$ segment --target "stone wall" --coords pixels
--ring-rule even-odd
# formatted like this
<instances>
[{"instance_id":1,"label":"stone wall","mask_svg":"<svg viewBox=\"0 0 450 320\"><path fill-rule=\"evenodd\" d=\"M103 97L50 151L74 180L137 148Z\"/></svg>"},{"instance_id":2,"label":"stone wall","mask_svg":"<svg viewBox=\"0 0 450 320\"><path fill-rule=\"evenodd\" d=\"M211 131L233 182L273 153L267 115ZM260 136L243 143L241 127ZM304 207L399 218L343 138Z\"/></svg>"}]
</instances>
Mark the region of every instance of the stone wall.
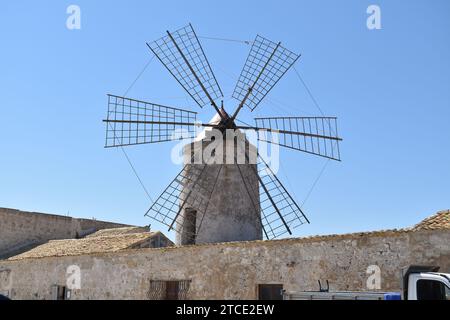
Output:
<instances>
[{"instance_id":1,"label":"stone wall","mask_svg":"<svg viewBox=\"0 0 450 320\"><path fill-rule=\"evenodd\" d=\"M423 231L393 231L268 241L240 242L154 249L143 249L113 253L70 257L31 259L12 261L0 261L0 292L8 294L14 299L51 299L51 285L65 285L67 266L76 265L81 268L81 289L72 291L72 299L147 299L151 280L192 280L188 299L257 299L257 284L281 283L287 291L306 290L317 290L317 279L330 281L330 290L366 290L367 272L368 265L378 265L381 270L381 290L400 290L400 268L411 264L440 265L443 272L450 272L450 230L425 230Z\"/></svg>"},{"instance_id":2,"label":"stone wall","mask_svg":"<svg viewBox=\"0 0 450 320\"><path fill-rule=\"evenodd\" d=\"M109 228L121 227L126 225L87 219L77 219L71 217L23 211L12 209L0 208L0 259L23 251L50 240L59 239L69 239L102 229Z\"/></svg>"}]
</instances>

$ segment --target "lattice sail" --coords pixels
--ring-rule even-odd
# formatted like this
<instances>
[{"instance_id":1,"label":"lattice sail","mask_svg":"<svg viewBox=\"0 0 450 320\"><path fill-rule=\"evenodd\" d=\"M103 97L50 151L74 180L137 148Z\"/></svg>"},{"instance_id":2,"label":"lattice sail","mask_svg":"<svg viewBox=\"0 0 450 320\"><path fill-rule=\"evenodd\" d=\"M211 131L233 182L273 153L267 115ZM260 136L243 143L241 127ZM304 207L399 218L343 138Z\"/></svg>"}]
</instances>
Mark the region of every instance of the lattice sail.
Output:
<instances>
[{"instance_id":1,"label":"lattice sail","mask_svg":"<svg viewBox=\"0 0 450 320\"><path fill-rule=\"evenodd\" d=\"M267 117L265 118L255 118L255 124L258 129L258 140L266 142L276 144L292 149L320 156L331 159L340 161L339 142L342 140L338 137L337 124L337 117Z\"/></svg>"},{"instance_id":2,"label":"lattice sail","mask_svg":"<svg viewBox=\"0 0 450 320\"><path fill-rule=\"evenodd\" d=\"M240 101L244 101L244 105L253 111L263 99L300 56L292 52L278 44L258 35L253 42L251 49L234 90L232 97ZM246 99L249 89L252 89L250 94Z\"/></svg>"},{"instance_id":3,"label":"lattice sail","mask_svg":"<svg viewBox=\"0 0 450 320\"><path fill-rule=\"evenodd\" d=\"M260 221L261 221L264 233L267 239L273 239L287 234L291 234L292 230L304 224L309 222L306 216L264 160L258 155L257 171L242 171L242 177L251 199L258 199L258 207L255 211L261 213ZM259 184L259 189L257 190L252 183L249 182L252 174L258 174Z\"/></svg>"},{"instance_id":4,"label":"lattice sail","mask_svg":"<svg viewBox=\"0 0 450 320\"><path fill-rule=\"evenodd\" d=\"M152 143L191 138L195 137L196 133L196 129L195 125L197 113L190 111L156 104L128 98L112 95L108 95L108 111L106 121L106 142L105 147L112 147L141 144Z\"/></svg>"},{"instance_id":5,"label":"lattice sail","mask_svg":"<svg viewBox=\"0 0 450 320\"><path fill-rule=\"evenodd\" d=\"M196 102L201 107L211 102L208 95L214 100L224 96L207 59L196 34L190 24L146 45L150 48L171 74Z\"/></svg>"},{"instance_id":6,"label":"lattice sail","mask_svg":"<svg viewBox=\"0 0 450 320\"><path fill-rule=\"evenodd\" d=\"M194 230L190 236L194 236L202 222L208 207L215 205L209 202L213 191L206 185L207 181L206 176L218 178L222 166L211 166L202 164L196 165L186 165L152 205L145 215L169 227L169 230L173 229L180 234L186 234L190 232L189 230ZM189 210L186 209L195 209L196 213L196 219L191 221L189 216L188 218Z\"/></svg>"}]
</instances>

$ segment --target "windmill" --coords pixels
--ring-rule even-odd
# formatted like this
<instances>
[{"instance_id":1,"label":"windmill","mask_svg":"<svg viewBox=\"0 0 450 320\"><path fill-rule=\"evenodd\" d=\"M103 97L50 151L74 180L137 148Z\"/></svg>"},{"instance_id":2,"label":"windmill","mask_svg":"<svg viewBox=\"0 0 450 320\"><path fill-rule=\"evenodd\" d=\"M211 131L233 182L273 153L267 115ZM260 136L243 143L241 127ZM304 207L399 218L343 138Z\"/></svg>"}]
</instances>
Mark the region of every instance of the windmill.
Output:
<instances>
[{"instance_id":1,"label":"windmill","mask_svg":"<svg viewBox=\"0 0 450 320\"><path fill-rule=\"evenodd\" d=\"M223 94L194 30L189 24L146 45L201 109L207 104L215 109L216 115L210 123L197 123L197 112L108 94L108 111L106 121L106 148L196 138L198 127L204 127L203 137L185 146L183 151L186 161L183 168L151 206L145 215L177 232L177 244L189 244L244 240L273 239L292 232L296 227L309 222L302 210L252 144L241 133L250 130L256 132L258 140L334 160L340 161L339 144L341 140L337 133L337 119L333 117L273 117L255 118L255 125L237 125L238 116L244 107L253 111L297 60L301 56L276 43L258 35L252 43L251 48L232 95L239 103L232 113L227 113L222 103L218 106ZM230 131L238 133L232 140L244 141L241 152L245 157L244 163L235 161L231 164L195 162L196 149L208 147L214 140L212 132L222 132L225 140Z\"/></svg>"}]
</instances>

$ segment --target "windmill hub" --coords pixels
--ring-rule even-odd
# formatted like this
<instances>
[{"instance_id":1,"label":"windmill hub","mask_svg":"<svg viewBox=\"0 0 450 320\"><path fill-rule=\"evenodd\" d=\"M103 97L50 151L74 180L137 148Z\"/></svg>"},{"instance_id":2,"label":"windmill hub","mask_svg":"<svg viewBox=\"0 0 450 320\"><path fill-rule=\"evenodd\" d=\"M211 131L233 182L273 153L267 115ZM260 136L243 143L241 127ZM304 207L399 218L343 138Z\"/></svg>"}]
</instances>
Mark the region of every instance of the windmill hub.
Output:
<instances>
[{"instance_id":1,"label":"windmill hub","mask_svg":"<svg viewBox=\"0 0 450 320\"><path fill-rule=\"evenodd\" d=\"M222 131L222 132L226 130L227 129L236 129L236 126L234 121L225 110L223 106L222 104L222 106L219 110L218 115L219 115L221 120L219 124L218 129Z\"/></svg>"}]
</instances>

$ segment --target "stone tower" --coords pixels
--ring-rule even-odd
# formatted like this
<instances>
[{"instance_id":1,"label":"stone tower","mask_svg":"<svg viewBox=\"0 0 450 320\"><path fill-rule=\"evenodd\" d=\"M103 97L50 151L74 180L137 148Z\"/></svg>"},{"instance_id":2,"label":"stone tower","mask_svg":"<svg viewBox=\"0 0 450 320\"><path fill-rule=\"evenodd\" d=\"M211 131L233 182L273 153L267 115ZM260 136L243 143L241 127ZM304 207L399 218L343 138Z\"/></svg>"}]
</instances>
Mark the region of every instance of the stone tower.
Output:
<instances>
[{"instance_id":1,"label":"stone tower","mask_svg":"<svg viewBox=\"0 0 450 320\"><path fill-rule=\"evenodd\" d=\"M207 208L202 215L197 212L196 208L185 207L176 222L178 230L176 242L180 245L239 241L262 240L261 214L259 208L259 183L256 174L256 161L252 161L252 156L256 155L256 147L249 143L244 134L236 131L237 138L233 137L234 146L226 148L226 141L230 138L230 134L221 134L220 137L223 141L223 158L219 156L223 160L222 164L207 164L206 157L195 163L187 165L187 171L198 169L206 164L205 170L199 179L199 184L212 193ZM185 162L190 163L193 151L195 155L208 153L208 146L214 155L219 151L211 149L211 143L217 139L217 130L206 129L197 137L196 141L186 146L183 150ZM217 114L210 123L221 120ZM243 153L245 145L247 156ZM244 184L242 176L245 177L246 184ZM239 158L239 168L236 162ZM230 163L230 158L235 161ZM232 156L228 154L234 152ZM227 154L229 159L227 163Z\"/></svg>"}]
</instances>

